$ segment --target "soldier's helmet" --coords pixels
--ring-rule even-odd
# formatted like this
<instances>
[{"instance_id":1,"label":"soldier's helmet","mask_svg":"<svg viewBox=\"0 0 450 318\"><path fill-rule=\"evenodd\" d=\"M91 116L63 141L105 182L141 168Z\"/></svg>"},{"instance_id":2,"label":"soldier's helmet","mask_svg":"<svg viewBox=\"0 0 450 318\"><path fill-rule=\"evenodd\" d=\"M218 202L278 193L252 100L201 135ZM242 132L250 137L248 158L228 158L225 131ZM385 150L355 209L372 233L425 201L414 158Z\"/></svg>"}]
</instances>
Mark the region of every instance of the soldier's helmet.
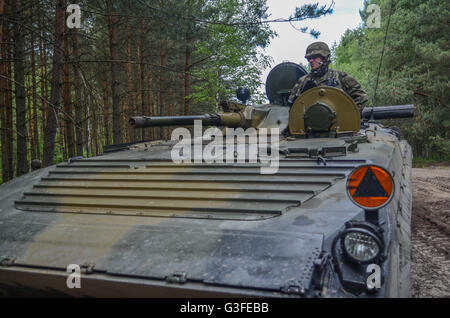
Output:
<instances>
[{"instance_id":1,"label":"soldier's helmet","mask_svg":"<svg viewBox=\"0 0 450 318\"><path fill-rule=\"evenodd\" d=\"M309 59L312 56L319 55L323 57L326 61L330 59L329 58L331 54L331 52L327 44L323 42L314 42L307 47L306 51L305 58Z\"/></svg>"}]
</instances>

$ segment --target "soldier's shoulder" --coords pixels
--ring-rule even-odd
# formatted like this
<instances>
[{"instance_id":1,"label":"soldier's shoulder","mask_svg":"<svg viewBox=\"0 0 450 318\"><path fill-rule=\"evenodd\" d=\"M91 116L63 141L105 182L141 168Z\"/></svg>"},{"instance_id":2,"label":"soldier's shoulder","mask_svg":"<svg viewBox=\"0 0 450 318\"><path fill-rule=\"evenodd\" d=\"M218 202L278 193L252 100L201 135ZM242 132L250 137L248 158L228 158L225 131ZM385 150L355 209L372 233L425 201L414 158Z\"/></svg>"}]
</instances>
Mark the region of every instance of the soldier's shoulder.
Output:
<instances>
[{"instance_id":1,"label":"soldier's shoulder","mask_svg":"<svg viewBox=\"0 0 450 318\"><path fill-rule=\"evenodd\" d=\"M339 70L330 69L329 72L333 73L337 75L341 78L349 77L349 76L346 72Z\"/></svg>"},{"instance_id":2,"label":"soldier's shoulder","mask_svg":"<svg viewBox=\"0 0 450 318\"><path fill-rule=\"evenodd\" d=\"M354 78L346 73L346 72L338 70L333 70L335 73L344 84L350 87L356 86L359 85L358 81Z\"/></svg>"},{"instance_id":3,"label":"soldier's shoulder","mask_svg":"<svg viewBox=\"0 0 450 318\"><path fill-rule=\"evenodd\" d=\"M302 76L298 79L298 81L296 82L300 83L308 79L310 75L311 74L306 74Z\"/></svg>"}]
</instances>

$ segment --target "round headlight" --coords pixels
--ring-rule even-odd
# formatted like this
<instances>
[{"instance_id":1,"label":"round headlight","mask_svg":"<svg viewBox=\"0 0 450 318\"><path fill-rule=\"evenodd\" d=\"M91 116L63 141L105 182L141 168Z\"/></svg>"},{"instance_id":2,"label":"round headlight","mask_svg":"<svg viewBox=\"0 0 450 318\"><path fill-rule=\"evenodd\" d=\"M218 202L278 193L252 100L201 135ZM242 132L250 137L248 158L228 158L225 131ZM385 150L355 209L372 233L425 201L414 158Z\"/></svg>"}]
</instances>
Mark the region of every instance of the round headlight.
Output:
<instances>
[{"instance_id":1,"label":"round headlight","mask_svg":"<svg viewBox=\"0 0 450 318\"><path fill-rule=\"evenodd\" d=\"M365 229L359 228L353 228L345 231L342 235L341 240L342 248L345 254L351 261L362 264L368 263L372 262L378 258L383 248L382 243L378 237L369 231Z\"/></svg>"}]
</instances>

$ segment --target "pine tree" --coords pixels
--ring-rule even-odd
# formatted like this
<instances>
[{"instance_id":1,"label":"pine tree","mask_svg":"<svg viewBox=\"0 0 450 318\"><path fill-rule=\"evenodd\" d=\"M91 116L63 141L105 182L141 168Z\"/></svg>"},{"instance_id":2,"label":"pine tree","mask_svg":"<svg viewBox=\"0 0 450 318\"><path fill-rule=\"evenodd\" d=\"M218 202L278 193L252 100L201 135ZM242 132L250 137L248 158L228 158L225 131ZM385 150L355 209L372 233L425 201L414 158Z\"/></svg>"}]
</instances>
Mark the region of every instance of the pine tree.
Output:
<instances>
[{"instance_id":1,"label":"pine tree","mask_svg":"<svg viewBox=\"0 0 450 318\"><path fill-rule=\"evenodd\" d=\"M365 23L358 29L346 32L340 44L334 47L335 67L346 71L359 80L370 96L376 97L376 105L415 104L415 119L390 122L401 127L405 136L413 147L415 156L450 160L450 119L448 79L447 71L450 65L449 28L447 21L449 13L448 4L435 0L377 0L365 2L365 7L361 12L364 22L367 17L366 8L371 4L378 4L381 9L381 29L371 28ZM391 20L387 34L387 38L376 91L375 90L389 15Z\"/></svg>"}]
</instances>

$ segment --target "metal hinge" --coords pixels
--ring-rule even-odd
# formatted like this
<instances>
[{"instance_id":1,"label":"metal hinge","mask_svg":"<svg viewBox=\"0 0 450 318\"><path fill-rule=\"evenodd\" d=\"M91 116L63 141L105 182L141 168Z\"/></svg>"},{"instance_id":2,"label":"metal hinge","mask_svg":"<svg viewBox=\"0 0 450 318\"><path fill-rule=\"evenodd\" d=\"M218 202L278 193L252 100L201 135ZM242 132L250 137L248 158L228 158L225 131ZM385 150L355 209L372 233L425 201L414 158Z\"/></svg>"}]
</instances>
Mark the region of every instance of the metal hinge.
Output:
<instances>
[{"instance_id":1,"label":"metal hinge","mask_svg":"<svg viewBox=\"0 0 450 318\"><path fill-rule=\"evenodd\" d=\"M319 166L321 161L325 167L327 165L326 160L325 158L319 155L317 157L317 163Z\"/></svg>"},{"instance_id":2,"label":"metal hinge","mask_svg":"<svg viewBox=\"0 0 450 318\"><path fill-rule=\"evenodd\" d=\"M329 258L329 254L325 252L322 252L320 256L314 260L314 267L321 271L322 271L326 264Z\"/></svg>"},{"instance_id":3,"label":"metal hinge","mask_svg":"<svg viewBox=\"0 0 450 318\"><path fill-rule=\"evenodd\" d=\"M12 266L14 263L16 259L15 257L5 257L7 258L3 258L0 262L0 265L5 267Z\"/></svg>"},{"instance_id":4,"label":"metal hinge","mask_svg":"<svg viewBox=\"0 0 450 318\"><path fill-rule=\"evenodd\" d=\"M281 292L286 294L297 295L301 295L301 296L305 295L306 292L304 287L303 287L299 281L289 281L285 286L281 287Z\"/></svg>"},{"instance_id":5,"label":"metal hinge","mask_svg":"<svg viewBox=\"0 0 450 318\"><path fill-rule=\"evenodd\" d=\"M187 279L187 275L186 272L185 272L178 271L174 273L167 276L166 281L169 283L173 283L182 284L186 283Z\"/></svg>"},{"instance_id":6,"label":"metal hinge","mask_svg":"<svg viewBox=\"0 0 450 318\"><path fill-rule=\"evenodd\" d=\"M80 266L81 272L85 274L90 274L94 272L95 263L85 263Z\"/></svg>"},{"instance_id":7,"label":"metal hinge","mask_svg":"<svg viewBox=\"0 0 450 318\"><path fill-rule=\"evenodd\" d=\"M72 157L68 159L68 164L70 164L73 162L71 161L77 160L81 160L85 158L82 156L74 156L76 157Z\"/></svg>"},{"instance_id":8,"label":"metal hinge","mask_svg":"<svg viewBox=\"0 0 450 318\"><path fill-rule=\"evenodd\" d=\"M326 270L325 269L328 262L330 258L329 254L325 252L321 252L321 254L314 261L314 269L313 282L316 288L319 289L323 288Z\"/></svg>"},{"instance_id":9,"label":"metal hinge","mask_svg":"<svg viewBox=\"0 0 450 318\"><path fill-rule=\"evenodd\" d=\"M348 151L353 152L357 152L359 151L358 146L358 141L355 141L353 142L347 147Z\"/></svg>"}]
</instances>

